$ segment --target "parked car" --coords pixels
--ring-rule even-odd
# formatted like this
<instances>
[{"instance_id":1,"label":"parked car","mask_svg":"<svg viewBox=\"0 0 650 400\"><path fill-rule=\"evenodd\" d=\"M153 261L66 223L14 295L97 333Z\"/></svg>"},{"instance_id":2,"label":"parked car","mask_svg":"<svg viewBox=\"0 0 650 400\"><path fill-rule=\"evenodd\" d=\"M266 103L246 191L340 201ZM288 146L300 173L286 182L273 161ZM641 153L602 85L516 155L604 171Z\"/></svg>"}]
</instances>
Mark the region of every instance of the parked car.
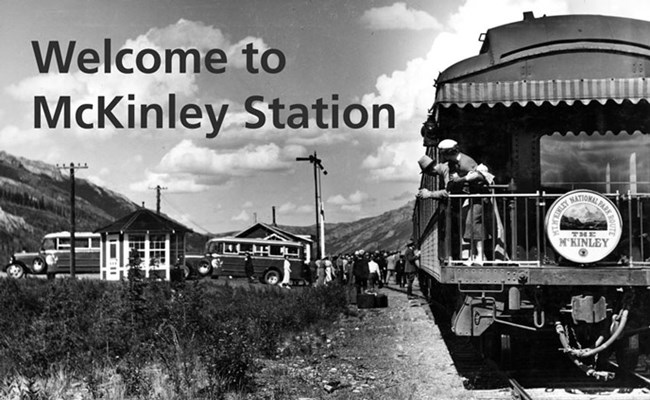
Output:
<instances>
[{"instance_id":1,"label":"parked car","mask_svg":"<svg viewBox=\"0 0 650 400\"><path fill-rule=\"evenodd\" d=\"M28 274L53 274L70 272L70 232L63 232L49 233L43 237L39 252L21 252L13 254L9 262L3 269L10 278L21 278ZM100 263L100 235L92 232L75 232L75 272L80 274L99 273Z\"/></svg>"}]
</instances>

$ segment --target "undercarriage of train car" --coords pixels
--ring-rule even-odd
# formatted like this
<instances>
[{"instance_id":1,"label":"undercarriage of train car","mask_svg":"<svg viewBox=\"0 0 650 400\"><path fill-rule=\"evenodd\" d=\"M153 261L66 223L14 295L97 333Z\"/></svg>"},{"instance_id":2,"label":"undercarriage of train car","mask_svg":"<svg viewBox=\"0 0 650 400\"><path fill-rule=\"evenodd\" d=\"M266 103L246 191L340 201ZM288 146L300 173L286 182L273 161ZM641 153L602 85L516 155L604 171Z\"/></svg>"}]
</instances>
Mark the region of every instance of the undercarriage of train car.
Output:
<instances>
[{"instance_id":1,"label":"undercarriage of train car","mask_svg":"<svg viewBox=\"0 0 650 400\"><path fill-rule=\"evenodd\" d=\"M588 375L605 380L614 376L604 364L613 354L623 366L634 366L640 354L650 354L650 226L647 216L650 211L650 149L644 120L635 115L650 115L649 103L608 102L585 105L547 104L539 106L450 107L438 110L435 129L422 128L428 156L438 161L436 145L441 139L452 138L458 142L462 152L485 164L496 178L488 194L451 194L445 199L418 199L414 213L414 237L418 239L423 267L432 278L429 285L432 302L443 308L455 335L483 338L501 359L513 352L517 341L530 341L531 337L553 336L553 348L557 348ZM467 213L479 212L485 235L480 247L484 256L476 259L479 244L462 238L468 222ZM433 191L441 188L442 179L424 174L420 186Z\"/></svg>"}]
</instances>

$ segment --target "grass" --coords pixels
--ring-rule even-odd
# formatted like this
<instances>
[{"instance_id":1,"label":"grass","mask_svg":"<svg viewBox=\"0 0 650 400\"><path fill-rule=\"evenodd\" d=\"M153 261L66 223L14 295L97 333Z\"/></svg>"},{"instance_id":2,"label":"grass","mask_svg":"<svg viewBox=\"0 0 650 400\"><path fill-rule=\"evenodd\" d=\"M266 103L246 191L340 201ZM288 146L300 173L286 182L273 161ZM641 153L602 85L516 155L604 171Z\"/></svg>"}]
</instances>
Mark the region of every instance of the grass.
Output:
<instances>
[{"instance_id":1,"label":"grass","mask_svg":"<svg viewBox=\"0 0 650 400\"><path fill-rule=\"evenodd\" d=\"M260 360L278 357L286 338L327 325L347 310L343 288L335 286L288 291L266 286L242 287L219 285L209 280L176 283L162 282L113 282L61 279L51 281L36 279L16 280L2 279L0 283L0 368L0 398L43 399L56 398L155 399L220 399L233 392L244 394L255 389L254 375Z\"/></svg>"}]
</instances>

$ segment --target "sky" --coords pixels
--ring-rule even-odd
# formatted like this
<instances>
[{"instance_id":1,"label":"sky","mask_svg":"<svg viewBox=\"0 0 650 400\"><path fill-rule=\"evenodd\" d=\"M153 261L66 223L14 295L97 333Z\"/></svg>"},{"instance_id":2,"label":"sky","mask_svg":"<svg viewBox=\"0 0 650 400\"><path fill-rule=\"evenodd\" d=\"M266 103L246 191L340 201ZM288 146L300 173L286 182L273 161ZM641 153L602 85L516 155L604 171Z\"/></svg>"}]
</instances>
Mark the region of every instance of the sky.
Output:
<instances>
[{"instance_id":1,"label":"sky","mask_svg":"<svg viewBox=\"0 0 650 400\"><path fill-rule=\"evenodd\" d=\"M316 153L327 173L320 181L326 222L348 222L397 208L414 198L420 178L417 161L424 151L419 131L435 98L434 81L439 72L454 63L479 53L479 35L492 27L521 20L525 10L537 15L603 14L650 20L650 1L562 0L405 0L344 0L328 1L294 0L0 0L0 151L53 164L87 163L88 169L78 170L75 175L106 187L152 209L156 207L156 186L162 186L161 210L196 231L214 233L245 229L256 221L271 222L273 206L278 224L303 226L315 224L313 165L295 160ZM194 51L199 57L183 63L165 54L177 50ZM47 52L58 43L62 62L57 64L54 50L48 61ZM46 112L53 116L57 107L61 107L59 118L48 126ZM69 107L70 125L64 126L65 103ZM142 107L153 109L142 119L140 113Z\"/></svg>"}]
</instances>

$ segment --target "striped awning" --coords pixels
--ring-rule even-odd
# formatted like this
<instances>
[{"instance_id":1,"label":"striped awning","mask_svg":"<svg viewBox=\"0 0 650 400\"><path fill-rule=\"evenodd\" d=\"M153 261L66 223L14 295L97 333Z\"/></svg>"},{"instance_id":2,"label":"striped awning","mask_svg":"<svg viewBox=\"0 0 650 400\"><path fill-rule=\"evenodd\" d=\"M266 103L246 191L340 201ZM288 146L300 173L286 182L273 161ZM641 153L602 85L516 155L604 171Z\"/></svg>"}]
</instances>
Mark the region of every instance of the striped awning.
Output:
<instances>
[{"instance_id":1,"label":"striped awning","mask_svg":"<svg viewBox=\"0 0 650 400\"><path fill-rule=\"evenodd\" d=\"M455 105L462 107L469 104L476 107L485 104L491 107L497 104L503 104L507 106L514 104L525 105L529 103L540 105L546 101L555 106L562 101L570 105L576 102L586 104L592 101L596 101L602 104L609 100L619 103L626 100L636 103L643 99L650 100L650 80L645 78L626 78L624 79L594 79L552 80L536 81L532 80L495 82L446 83L438 87L436 94L436 103L444 107Z\"/></svg>"}]
</instances>

